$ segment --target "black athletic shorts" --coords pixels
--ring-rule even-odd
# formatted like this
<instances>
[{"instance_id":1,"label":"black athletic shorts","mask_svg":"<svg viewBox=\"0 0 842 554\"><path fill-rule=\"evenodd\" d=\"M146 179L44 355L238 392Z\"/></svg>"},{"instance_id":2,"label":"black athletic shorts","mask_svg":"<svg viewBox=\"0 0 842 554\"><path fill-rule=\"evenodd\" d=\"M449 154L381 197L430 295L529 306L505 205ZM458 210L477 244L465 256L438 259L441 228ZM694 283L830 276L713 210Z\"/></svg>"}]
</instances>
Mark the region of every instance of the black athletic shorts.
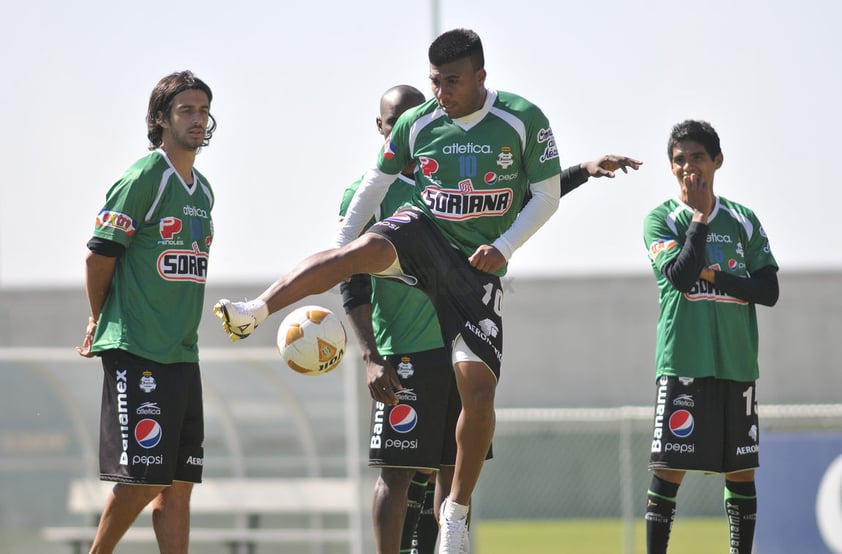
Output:
<instances>
[{"instance_id":1,"label":"black athletic shorts","mask_svg":"<svg viewBox=\"0 0 842 554\"><path fill-rule=\"evenodd\" d=\"M443 466L455 466L456 448L455 429L461 410L461 404L449 353L445 347L417 353L387 356L400 378L403 390L396 392L399 402L396 406L388 406L381 402L372 401L369 452L369 465L375 467L424 468L436 470ZM491 448L486 459L490 459L492 454Z\"/></svg>"},{"instance_id":2,"label":"black athletic shorts","mask_svg":"<svg viewBox=\"0 0 842 554\"><path fill-rule=\"evenodd\" d=\"M461 405L448 349L442 348L417 353L387 356L390 362L397 372L404 390L396 392L399 402L396 406L388 406L381 402L372 401L369 451L369 466L378 466L437 469L442 465L454 465L456 453L455 428L461 409Z\"/></svg>"},{"instance_id":3,"label":"black athletic shorts","mask_svg":"<svg viewBox=\"0 0 842 554\"><path fill-rule=\"evenodd\" d=\"M712 378L659 377L656 381L656 402L649 468L724 473L753 469L759 466L759 434L755 382L741 382Z\"/></svg>"},{"instance_id":4,"label":"black athletic shorts","mask_svg":"<svg viewBox=\"0 0 842 554\"><path fill-rule=\"evenodd\" d=\"M144 359L121 350L110 350L101 354L104 373L100 430L100 474L102 480L151 485L171 485L174 480L197 483L202 480L204 430L201 377L198 363L162 364Z\"/></svg>"},{"instance_id":5,"label":"black athletic shorts","mask_svg":"<svg viewBox=\"0 0 842 554\"><path fill-rule=\"evenodd\" d=\"M499 380L503 346L502 305L503 293L499 277L473 268L460 250L452 246L423 212L414 208L406 208L371 226L367 231L387 238L396 250L402 271L414 281L414 285L427 294L435 308L446 344L449 350L460 335L474 354L484 361Z\"/></svg>"}]
</instances>

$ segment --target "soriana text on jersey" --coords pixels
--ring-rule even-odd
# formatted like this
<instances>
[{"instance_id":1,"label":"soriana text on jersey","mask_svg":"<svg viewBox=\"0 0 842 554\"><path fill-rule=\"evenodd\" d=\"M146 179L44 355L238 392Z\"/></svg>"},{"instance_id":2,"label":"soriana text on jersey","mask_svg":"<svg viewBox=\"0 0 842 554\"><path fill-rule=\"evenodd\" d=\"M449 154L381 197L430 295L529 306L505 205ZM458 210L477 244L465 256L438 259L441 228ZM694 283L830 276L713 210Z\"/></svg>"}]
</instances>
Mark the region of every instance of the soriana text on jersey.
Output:
<instances>
[{"instance_id":1,"label":"soriana text on jersey","mask_svg":"<svg viewBox=\"0 0 842 554\"><path fill-rule=\"evenodd\" d=\"M158 273L163 279L171 281L190 281L204 283L206 279L208 264L208 253L200 250L197 242L193 241L192 250L182 249L169 249L162 252L159 256L157 261Z\"/></svg>"},{"instance_id":2,"label":"soriana text on jersey","mask_svg":"<svg viewBox=\"0 0 842 554\"><path fill-rule=\"evenodd\" d=\"M435 217L453 220L462 220L491 215L502 215L510 209L512 203L513 193L511 188L484 190L475 190L469 178L459 182L459 190L443 189L436 186L427 186L422 193L422 197Z\"/></svg>"}]
</instances>

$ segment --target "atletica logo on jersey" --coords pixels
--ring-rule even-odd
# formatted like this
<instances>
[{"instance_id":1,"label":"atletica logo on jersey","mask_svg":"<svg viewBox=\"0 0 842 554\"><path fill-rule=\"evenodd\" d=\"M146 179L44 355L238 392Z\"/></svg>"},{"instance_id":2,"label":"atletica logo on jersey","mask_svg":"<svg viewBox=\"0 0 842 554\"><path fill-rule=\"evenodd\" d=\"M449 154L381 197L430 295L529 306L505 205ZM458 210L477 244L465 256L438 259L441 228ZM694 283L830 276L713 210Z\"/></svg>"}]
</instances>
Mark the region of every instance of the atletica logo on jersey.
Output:
<instances>
[{"instance_id":1,"label":"atletica logo on jersey","mask_svg":"<svg viewBox=\"0 0 842 554\"><path fill-rule=\"evenodd\" d=\"M444 189L434 186L427 186L422 193L422 198L436 218L452 220L465 220L479 217L503 215L512 207L513 190L509 188L485 190L474 190L473 186L469 179L459 182L460 190Z\"/></svg>"},{"instance_id":2,"label":"atletica logo on jersey","mask_svg":"<svg viewBox=\"0 0 842 554\"><path fill-rule=\"evenodd\" d=\"M470 154L491 154L492 150L490 145L483 145L470 142L466 144L452 143L451 145L447 145L442 148L442 152L446 155L459 154L459 155Z\"/></svg>"},{"instance_id":3,"label":"atletica logo on jersey","mask_svg":"<svg viewBox=\"0 0 842 554\"><path fill-rule=\"evenodd\" d=\"M416 426L418 422L418 415L414 408L405 404L398 404L392 408L389 414L389 422L392 429L399 433L407 433L413 430Z\"/></svg>"},{"instance_id":4,"label":"atletica logo on jersey","mask_svg":"<svg viewBox=\"0 0 842 554\"><path fill-rule=\"evenodd\" d=\"M694 419L691 413L687 410L681 409L682 410L677 410L671 414L668 424L670 430L673 435L679 438L684 438L688 437L693 433L694 427Z\"/></svg>"},{"instance_id":5,"label":"atletica logo on jersey","mask_svg":"<svg viewBox=\"0 0 842 554\"><path fill-rule=\"evenodd\" d=\"M136 231L136 224L133 218L122 213L104 209L97 215L96 222L97 227L109 228L121 231L130 236Z\"/></svg>"},{"instance_id":6,"label":"atletica logo on jersey","mask_svg":"<svg viewBox=\"0 0 842 554\"><path fill-rule=\"evenodd\" d=\"M202 252L199 248L198 243L194 241L192 245L193 250L168 249L160 254L157 261L158 273L164 279L170 281L191 281L204 284L207 275L208 253Z\"/></svg>"},{"instance_id":7,"label":"atletica logo on jersey","mask_svg":"<svg viewBox=\"0 0 842 554\"><path fill-rule=\"evenodd\" d=\"M139 421L135 427L134 433L136 441L140 446L146 449L152 449L160 443L162 436L162 429L159 423L152 419L147 418Z\"/></svg>"}]
</instances>

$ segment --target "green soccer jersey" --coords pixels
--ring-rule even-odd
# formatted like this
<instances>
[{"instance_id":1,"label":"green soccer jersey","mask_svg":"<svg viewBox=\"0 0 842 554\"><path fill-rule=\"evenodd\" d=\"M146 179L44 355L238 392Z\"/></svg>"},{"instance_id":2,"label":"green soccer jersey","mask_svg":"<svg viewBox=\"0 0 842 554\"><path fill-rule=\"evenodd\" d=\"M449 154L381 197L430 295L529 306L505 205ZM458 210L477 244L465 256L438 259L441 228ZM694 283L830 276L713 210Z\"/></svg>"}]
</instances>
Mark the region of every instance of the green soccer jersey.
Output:
<instances>
[{"instance_id":1,"label":"green soccer jersey","mask_svg":"<svg viewBox=\"0 0 842 554\"><path fill-rule=\"evenodd\" d=\"M680 253L692 218L693 210L676 199L670 199L651 211L644 222L644 239L660 293L660 313L657 327L656 372L658 376L712 377L738 381L752 381L758 378L758 333L755 305L727 294L700 278L687 293L676 289L663 274L663 267ZM708 220L705 263L707 267L742 277L768 266L778 268L764 231L758 219L750 209L719 196Z\"/></svg>"},{"instance_id":2,"label":"green soccer jersey","mask_svg":"<svg viewBox=\"0 0 842 554\"><path fill-rule=\"evenodd\" d=\"M372 325L378 351L382 356L419 352L440 348L444 345L435 310L426 295L417 289L390 279L372 277ZM399 208L409 203L415 192L414 181L400 174L396 181L390 186L386 195L368 226L384 217L388 217ZM339 214L343 217L360 183L359 179L347 188L344 194Z\"/></svg>"},{"instance_id":3,"label":"green soccer jersey","mask_svg":"<svg viewBox=\"0 0 842 554\"><path fill-rule=\"evenodd\" d=\"M137 161L108 191L105 204L97 217L94 236L120 243L126 250L118 260L109 292L96 329L92 351L97 354L110 349L120 349L160 363L198 362L197 330L203 309L209 249L213 234L211 214L213 195L207 180L194 170L192 187L188 187L172 167L164 151L158 150Z\"/></svg>"},{"instance_id":4,"label":"green soccer jersey","mask_svg":"<svg viewBox=\"0 0 842 554\"><path fill-rule=\"evenodd\" d=\"M469 257L481 244L490 244L510 228L523 204L530 185L560 174L557 146L547 119L539 108L517 95L489 90L486 102L481 110L458 121L451 120L433 99L404 113L397 121L378 158L377 167L387 174L396 174L411 161L416 160L415 179L418 192L411 201L427 214L448 240Z\"/></svg>"}]
</instances>

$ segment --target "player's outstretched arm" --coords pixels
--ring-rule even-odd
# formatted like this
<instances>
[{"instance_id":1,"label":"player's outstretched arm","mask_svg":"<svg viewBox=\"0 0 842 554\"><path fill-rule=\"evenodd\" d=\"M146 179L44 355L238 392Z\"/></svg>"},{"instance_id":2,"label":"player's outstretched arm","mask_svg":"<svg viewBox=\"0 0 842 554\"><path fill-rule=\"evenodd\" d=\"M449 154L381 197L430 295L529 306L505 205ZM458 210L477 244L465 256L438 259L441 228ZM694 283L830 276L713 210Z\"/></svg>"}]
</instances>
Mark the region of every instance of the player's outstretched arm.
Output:
<instances>
[{"instance_id":1,"label":"player's outstretched arm","mask_svg":"<svg viewBox=\"0 0 842 554\"><path fill-rule=\"evenodd\" d=\"M621 170L627 174L629 168L636 170L641 166L643 162L626 156L622 156L607 154L598 159L587 162L581 164L587 173L589 177L605 177L614 178L616 170Z\"/></svg>"}]
</instances>

